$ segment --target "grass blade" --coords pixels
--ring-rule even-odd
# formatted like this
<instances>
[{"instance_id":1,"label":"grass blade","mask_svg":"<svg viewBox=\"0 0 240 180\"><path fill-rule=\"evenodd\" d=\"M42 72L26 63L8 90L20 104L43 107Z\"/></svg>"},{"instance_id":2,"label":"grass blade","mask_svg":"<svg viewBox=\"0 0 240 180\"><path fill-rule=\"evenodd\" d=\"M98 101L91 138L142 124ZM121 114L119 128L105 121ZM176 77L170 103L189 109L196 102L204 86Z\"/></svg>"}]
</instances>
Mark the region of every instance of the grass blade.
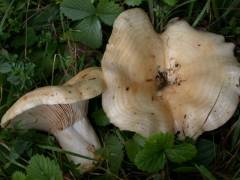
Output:
<instances>
[{"instance_id":1,"label":"grass blade","mask_svg":"<svg viewBox=\"0 0 240 180\"><path fill-rule=\"evenodd\" d=\"M197 17L192 25L194 27L196 27L203 18L205 14L209 8L210 4L210 0L208 0L204 6L201 12Z\"/></svg>"}]
</instances>

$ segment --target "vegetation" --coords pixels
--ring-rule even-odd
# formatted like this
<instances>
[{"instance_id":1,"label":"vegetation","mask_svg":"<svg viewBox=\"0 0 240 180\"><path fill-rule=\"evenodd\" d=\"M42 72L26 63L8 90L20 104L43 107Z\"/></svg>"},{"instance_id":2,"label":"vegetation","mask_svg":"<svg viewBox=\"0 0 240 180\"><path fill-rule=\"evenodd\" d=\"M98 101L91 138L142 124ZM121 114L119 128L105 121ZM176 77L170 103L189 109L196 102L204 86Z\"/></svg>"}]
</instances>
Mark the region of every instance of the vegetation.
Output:
<instances>
[{"instance_id":1,"label":"vegetation","mask_svg":"<svg viewBox=\"0 0 240 180\"><path fill-rule=\"evenodd\" d=\"M78 72L82 69L91 66L100 66L101 58L111 32L111 27L114 20L121 11L134 7L140 7L149 13L153 26L158 32L163 31L168 20L177 16L185 19L196 28L206 30L224 35L227 41L236 43L235 54L240 59L240 0L114 0L56 0L52 1L44 0L0 0L0 89L0 112L1 116L21 95L37 87L61 84ZM32 130L24 130L16 128L8 129L0 129L0 179L24 180L29 179L33 180L89 179L99 180L104 179L184 179L190 178L201 179L240 179L240 119L239 108L228 123L219 129L204 134L195 142L189 138L183 142L177 139L171 134L156 134L147 139L130 132L122 131L110 124L101 107L101 98L96 98L90 101L89 110L89 117L104 147L97 152L103 157L94 171L82 175L73 163L68 161L66 157L67 152L61 150L53 137L45 133Z\"/></svg>"}]
</instances>

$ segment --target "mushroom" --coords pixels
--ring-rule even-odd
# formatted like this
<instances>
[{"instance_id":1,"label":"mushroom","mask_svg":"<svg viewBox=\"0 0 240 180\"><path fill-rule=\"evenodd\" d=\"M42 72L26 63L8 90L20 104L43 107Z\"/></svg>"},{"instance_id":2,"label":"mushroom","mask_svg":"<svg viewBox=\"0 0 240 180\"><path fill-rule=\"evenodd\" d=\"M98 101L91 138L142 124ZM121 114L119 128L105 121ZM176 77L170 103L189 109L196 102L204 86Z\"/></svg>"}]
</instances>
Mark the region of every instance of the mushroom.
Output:
<instances>
[{"instance_id":1,"label":"mushroom","mask_svg":"<svg viewBox=\"0 0 240 180\"><path fill-rule=\"evenodd\" d=\"M39 88L28 93L22 97L6 112L2 118L1 125L3 127L11 127L17 124L23 128L32 128L48 132L54 135L61 146L65 150L91 158L89 159L71 155L67 155L69 159L73 161L76 164L80 164L80 171L85 172L91 170L94 166L94 159L96 158L95 151L100 145L98 138L95 133L87 118L87 100L101 94L105 86L102 79L102 74L100 68L89 68L82 71L68 81L62 86L50 86Z\"/></svg>"},{"instance_id":2,"label":"mushroom","mask_svg":"<svg viewBox=\"0 0 240 180\"><path fill-rule=\"evenodd\" d=\"M114 23L112 33L102 60L102 69L105 82L107 87L103 94L102 101L103 108L112 123L116 126L123 130L127 130L136 132L146 137L157 132L169 132L178 133L180 138L189 137L196 138L205 131L209 131L217 128L221 126L230 119L237 107L239 94L239 81L240 71L239 64L233 54L234 44L224 42L224 37L213 33L205 32L193 29L188 23L183 20L173 20L169 22L166 29L163 33L159 34L155 32L145 12L141 9L135 8L124 12L120 14Z\"/></svg>"}]
</instances>

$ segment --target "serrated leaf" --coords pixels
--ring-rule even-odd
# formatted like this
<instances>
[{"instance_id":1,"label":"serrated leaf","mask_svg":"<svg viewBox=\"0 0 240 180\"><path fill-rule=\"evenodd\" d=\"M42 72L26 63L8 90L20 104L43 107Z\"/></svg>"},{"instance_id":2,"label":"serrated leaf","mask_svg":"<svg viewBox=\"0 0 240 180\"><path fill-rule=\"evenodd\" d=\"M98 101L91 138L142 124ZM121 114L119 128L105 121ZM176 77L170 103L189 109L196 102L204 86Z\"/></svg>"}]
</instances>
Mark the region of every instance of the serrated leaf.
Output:
<instances>
[{"instance_id":1,"label":"serrated leaf","mask_svg":"<svg viewBox=\"0 0 240 180\"><path fill-rule=\"evenodd\" d=\"M137 6L141 4L144 0L125 0L125 4L127 4L129 6Z\"/></svg>"},{"instance_id":2,"label":"serrated leaf","mask_svg":"<svg viewBox=\"0 0 240 180\"><path fill-rule=\"evenodd\" d=\"M141 146L138 144L132 139L131 139L127 141L126 140L125 146L126 152L129 159L130 159L133 163L137 154L141 149Z\"/></svg>"},{"instance_id":3,"label":"serrated leaf","mask_svg":"<svg viewBox=\"0 0 240 180\"><path fill-rule=\"evenodd\" d=\"M107 0L100 0L100 1L97 6L96 11L97 16L106 24L111 26L116 18L123 10L123 8L121 7L113 1Z\"/></svg>"},{"instance_id":4,"label":"serrated leaf","mask_svg":"<svg viewBox=\"0 0 240 180\"><path fill-rule=\"evenodd\" d=\"M32 157L28 166L26 170L27 172L27 178L33 180L63 180L62 172L61 171L57 163L47 157L45 157L42 155L36 155Z\"/></svg>"},{"instance_id":5,"label":"serrated leaf","mask_svg":"<svg viewBox=\"0 0 240 180\"><path fill-rule=\"evenodd\" d=\"M163 2L164 2L170 6L174 6L177 2L177 0L163 0Z\"/></svg>"},{"instance_id":6,"label":"serrated leaf","mask_svg":"<svg viewBox=\"0 0 240 180\"><path fill-rule=\"evenodd\" d=\"M161 149L162 150L167 149L172 147L174 143L174 135L169 133L157 133L159 134L155 134L151 136L147 139L145 144L144 147L144 148L155 149L159 149L157 150Z\"/></svg>"},{"instance_id":7,"label":"serrated leaf","mask_svg":"<svg viewBox=\"0 0 240 180\"><path fill-rule=\"evenodd\" d=\"M198 163L206 166L210 165L210 164L214 159L216 156L216 154L215 145L213 141L211 141L204 139L199 139L196 145L198 153L197 152L196 160Z\"/></svg>"},{"instance_id":8,"label":"serrated leaf","mask_svg":"<svg viewBox=\"0 0 240 180\"><path fill-rule=\"evenodd\" d=\"M166 150L166 154L169 160L176 163L180 163L185 162L192 159L192 158L196 156L197 152L197 150L195 146L191 144L187 143L183 143L183 144L176 145L171 148Z\"/></svg>"},{"instance_id":9,"label":"serrated leaf","mask_svg":"<svg viewBox=\"0 0 240 180\"><path fill-rule=\"evenodd\" d=\"M14 172L11 178L11 180L26 180L26 175L23 173L19 171L15 171L17 172Z\"/></svg>"},{"instance_id":10,"label":"serrated leaf","mask_svg":"<svg viewBox=\"0 0 240 180\"><path fill-rule=\"evenodd\" d=\"M95 8L91 2L90 0L65 0L61 3L60 8L61 12L69 18L73 20L80 20L89 16L91 16L95 14Z\"/></svg>"},{"instance_id":11,"label":"serrated leaf","mask_svg":"<svg viewBox=\"0 0 240 180\"><path fill-rule=\"evenodd\" d=\"M116 174L118 174L118 172L121 166L121 164L123 160L124 153L123 152L123 146L118 138L114 135L110 135L105 137L105 147L99 150L99 151L105 159L106 159L109 166L110 171Z\"/></svg>"},{"instance_id":12,"label":"serrated leaf","mask_svg":"<svg viewBox=\"0 0 240 180\"><path fill-rule=\"evenodd\" d=\"M7 73L11 71L11 65L8 63L1 63L0 66L0 73Z\"/></svg>"},{"instance_id":13,"label":"serrated leaf","mask_svg":"<svg viewBox=\"0 0 240 180\"><path fill-rule=\"evenodd\" d=\"M138 134L134 134L133 138L132 139L141 147L143 147L145 143L146 139L146 138Z\"/></svg>"},{"instance_id":14,"label":"serrated leaf","mask_svg":"<svg viewBox=\"0 0 240 180\"><path fill-rule=\"evenodd\" d=\"M139 152L136 156L135 161L135 165L141 170L149 172L156 172L164 168L165 163L166 159L164 152L158 151L160 152L153 151L150 149L143 149L143 150Z\"/></svg>"},{"instance_id":15,"label":"serrated leaf","mask_svg":"<svg viewBox=\"0 0 240 180\"><path fill-rule=\"evenodd\" d=\"M101 126L106 126L110 124L108 117L106 115L102 109L99 110L92 113L92 118L93 118L96 125Z\"/></svg>"},{"instance_id":16,"label":"serrated leaf","mask_svg":"<svg viewBox=\"0 0 240 180\"><path fill-rule=\"evenodd\" d=\"M202 176L208 180L216 180L216 178L214 176L205 166L201 165L197 166L199 165L195 165L195 166L198 170Z\"/></svg>"},{"instance_id":17,"label":"serrated leaf","mask_svg":"<svg viewBox=\"0 0 240 180\"><path fill-rule=\"evenodd\" d=\"M165 163L166 159L165 152L164 154L165 149L170 148L173 146L174 142L174 135L169 133L163 134L165 133L159 133L149 137L146 141L144 146L142 150L139 151L135 158L135 165L140 169L149 172L156 172L164 168Z\"/></svg>"},{"instance_id":18,"label":"serrated leaf","mask_svg":"<svg viewBox=\"0 0 240 180\"><path fill-rule=\"evenodd\" d=\"M74 29L69 31L69 38L74 41L79 41L84 44L92 48L98 48L101 46L102 42L102 35L101 26L100 22L96 16L90 16L92 17L88 17L81 21Z\"/></svg>"}]
</instances>

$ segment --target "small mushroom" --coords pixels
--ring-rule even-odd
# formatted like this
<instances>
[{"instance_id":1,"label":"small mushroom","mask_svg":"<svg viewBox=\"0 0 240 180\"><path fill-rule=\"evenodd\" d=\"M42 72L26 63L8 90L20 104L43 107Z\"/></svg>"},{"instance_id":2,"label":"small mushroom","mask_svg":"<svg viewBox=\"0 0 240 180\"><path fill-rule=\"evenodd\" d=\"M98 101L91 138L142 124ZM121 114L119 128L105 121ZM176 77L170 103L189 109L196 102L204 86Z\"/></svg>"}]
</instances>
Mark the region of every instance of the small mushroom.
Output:
<instances>
[{"instance_id":1,"label":"small mushroom","mask_svg":"<svg viewBox=\"0 0 240 180\"><path fill-rule=\"evenodd\" d=\"M232 116L238 105L240 67L233 54L234 45L231 43L225 43L223 36L211 33L196 30L183 20L174 20L169 23L166 29L163 33L159 34L155 32L146 14L143 10L136 8L121 13L114 23L112 33L102 60L102 68L107 88L103 95L102 102L104 110L112 123L123 130L127 130L136 132L144 136L148 136L159 131L164 132L171 132L178 133L183 138L187 136L196 138L205 131L209 131L217 128L224 124Z\"/></svg>"},{"instance_id":2,"label":"small mushroom","mask_svg":"<svg viewBox=\"0 0 240 180\"><path fill-rule=\"evenodd\" d=\"M48 132L54 135L61 146L64 150L79 154L94 159L96 158L95 153L95 149L99 148L100 144L98 138L95 133L87 118L87 100L101 94L105 86L102 79L102 74L100 68L88 68L79 73L62 86L50 86L39 88L28 93L22 97L6 112L2 118L1 125L3 127L11 127L18 123L23 128L32 128ZM72 160L76 164L80 164L80 168L82 172L88 171L94 167L94 161L89 159L79 157L68 154L68 158Z\"/></svg>"}]
</instances>

